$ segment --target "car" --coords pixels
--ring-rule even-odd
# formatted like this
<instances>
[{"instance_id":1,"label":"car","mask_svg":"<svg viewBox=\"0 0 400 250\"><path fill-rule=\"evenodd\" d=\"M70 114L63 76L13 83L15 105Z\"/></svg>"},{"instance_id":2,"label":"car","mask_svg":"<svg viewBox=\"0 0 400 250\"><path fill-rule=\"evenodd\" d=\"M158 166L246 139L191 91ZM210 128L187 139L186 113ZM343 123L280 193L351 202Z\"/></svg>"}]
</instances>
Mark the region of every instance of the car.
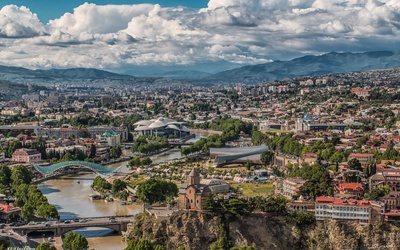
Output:
<instances>
[{"instance_id":1,"label":"car","mask_svg":"<svg viewBox=\"0 0 400 250\"><path fill-rule=\"evenodd\" d=\"M114 216L110 216L109 219L111 220L115 220L115 217Z\"/></svg>"},{"instance_id":2,"label":"car","mask_svg":"<svg viewBox=\"0 0 400 250\"><path fill-rule=\"evenodd\" d=\"M70 220L66 220L65 219L64 224L70 224L72 222Z\"/></svg>"},{"instance_id":3,"label":"car","mask_svg":"<svg viewBox=\"0 0 400 250\"><path fill-rule=\"evenodd\" d=\"M117 221L114 219L110 219L110 223L111 222L113 223Z\"/></svg>"},{"instance_id":4,"label":"car","mask_svg":"<svg viewBox=\"0 0 400 250\"><path fill-rule=\"evenodd\" d=\"M51 225L52 223L53 222L49 221L45 223L46 228L47 227Z\"/></svg>"},{"instance_id":5,"label":"car","mask_svg":"<svg viewBox=\"0 0 400 250\"><path fill-rule=\"evenodd\" d=\"M73 219L73 222L79 222L79 219Z\"/></svg>"},{"instance_id":6,"label":"car","mask_svg":"<svg viewBox=\"0 0 400 250\"><path fill-rule=\"evenodd\" d=\"M30 225L34 225L37 224L33 221L31 221L27 224Z\"/></svg>"},{"instance_id":7,"label":"car","mask_svg":"<svg viewBox=\"0 0 400 250\"><path fill-rule=\"evenodd\" d=\"M83 223L87 221L86 219L79 219L79 222Z\"/></svg>"}]
</instances>

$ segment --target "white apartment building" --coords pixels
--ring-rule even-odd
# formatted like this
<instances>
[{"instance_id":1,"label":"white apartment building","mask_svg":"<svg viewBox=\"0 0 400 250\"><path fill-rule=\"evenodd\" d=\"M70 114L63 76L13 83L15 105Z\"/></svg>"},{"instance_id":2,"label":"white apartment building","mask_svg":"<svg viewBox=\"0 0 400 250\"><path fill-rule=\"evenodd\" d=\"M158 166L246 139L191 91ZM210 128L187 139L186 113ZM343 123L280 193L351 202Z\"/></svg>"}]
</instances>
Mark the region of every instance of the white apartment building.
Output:
<instances>
[{"instance_id":1,"label":"white apartment building","mask_svg":"<svg viewBox=\"0 0 400 250\"><path fill-rule=\"evenodd\" d=\"M380 222L385 211L385 207L384 203L376 201L360 200L355 200L339 199L331 197L325 197L321 196L316 199L315 210L315 214L316 220L336 219L337 220L354 220L358 222L363 225Z\"/></svg>"},{"instance_id":2,"label":"white apartment building","mask_svg":"<svg viewBox=\"0 0 400 250\"><path fill-rule=\"evenodd\" d=\"M306 182L304 179L300 178L289 178L284 180L283 179L282 188L282 195L287 196L285 197L291 198L297 194L298 194L300 187Z\"/></svg>"}]
</instances>

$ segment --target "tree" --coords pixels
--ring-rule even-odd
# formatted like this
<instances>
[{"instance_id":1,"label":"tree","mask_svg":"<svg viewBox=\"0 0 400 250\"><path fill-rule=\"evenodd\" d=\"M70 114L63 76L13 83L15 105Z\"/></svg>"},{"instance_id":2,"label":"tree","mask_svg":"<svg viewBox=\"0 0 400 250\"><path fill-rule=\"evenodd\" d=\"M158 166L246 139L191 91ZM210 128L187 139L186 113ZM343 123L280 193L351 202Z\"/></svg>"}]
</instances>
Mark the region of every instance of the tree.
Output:
<instances>
[{"instance_id":1,"label":"tree","mask_svg":"<svg viewBox=\"0 0 400 250\"><path fill-rule=\"evenodd\" d=\"M9 145L5 153L7 158L11 158L13 153L14 153L15 150L18 149L22 148L22 143L19 141L12 141Z\"/></svg>"},{"instance_id":2,"label":"tree","mask_svg":"<svg viewBox=\"0 0 400 250\"><path fill-rule=\"evenodd\" d=\"M33 173L26 167L22 165L18 165L14 167L13 167L10 178L12 182L13 187L15 187L21 184L29 184L31 181L33 177Z\"/></svg>"},{"instance_id":3,"label":"tree","mask_svg":"<svg viewBox=\"0 0 400 250\"><path fill-rule=\"evenodd\" d=\"M125 249L126 250L154 250L154 249L151 243L146 239L136 240L134 239L130 241L128 245Z\"/></svg>"},{"instance_id":4,"label":"tree","mask_svg":"<svg viewBox=\"0 0 400 250\"><path fill-rule=\"evenodd\" d=\"M112 192L116 193L125 189L126 187L126 183L120 179L115 179L113 183L112 184L112 189L111 187Z\"/></svg>"},{"instance_id":5,"label":"tree","mask_svg":"<svg viewBox=\"0 0 400 250\"><path fill-rule=\"evenodd\" d=\"M141 161L139 157L134 157L130 160L129 160L128 164L129 168L130 166L131 168L135 166L136 167L141 165Z\"/></svg>"},{"instance_id":6,"label":"tree","mask_svg":"<svg viewBox=\"0 0 400 250\"><path fill-rule=\"evenodd\" d=\"M49 243L48 242L44 242L40 244L36 247L36 250L56 250L56 247L55 247Z\"/></svg>"},{"instance_id":7,"label":"tree","mask_svg":"<svg viewBox=\"0 0 400 250\"><path fill-rule=\"evenodd\" d=\"M94 189L99 190L110 190L112 187L112 185L103 178L99 176L97 176L94 180L92 185Z\"/></svg>"},{"instance_id":8,"label":"tree","mask_svg":"<svg viewBox=\"0 0 400 250\"><path fill-rule=\"evenodd\" d=\"M152 164L152 159L151 161L150 157L146 157L142 159L141 162L142 165L148 165Z\"/></svg>"},{"instance_id":9,"label":"tree","mask_svg":"<svg viewBox=\"0 0 400 250\"><path fill-rule=\"evenodd\" d=\"M327 196L331 194L333 190L332 189L331 178L329 172L320 165L311 165L313 166L308 166L301 169L302 171L300 176L307 181L301 186L299 190L299 194L309 198L313 200L319 196Z\"/></svg>"},{"instance_id":10,"label":"tree","mask_svg":"<svg viewBox=\"0 0 400 250\"><path fill-rule=\"evenodd\" d=\"M272 161L274 154L274 153L268 150L264 152L260 155L260 159L264 164L265 165L270 165Z\"/></svg>"},{"instance_id":11,"label":"tree","mask_svg":"<svg viewBox=\"0 0 400 250\"><path fill-rule=\"evenodd\" d=\"M136 192L137 196L141 199L151 204L157 202L162 202L166 201L167 197L177 197L178 195L178 188L176 184L172 182L166 181L159 179L151 178L147 180L139 183Z\"/></svg>"},{"instance_id":12,"label":"tree","mask_svg":"<svg viewBox=\"0 0 400 250\"><path fill-rule=\"evenodd\" d=\"M96 146L93 144L91 144L89 158L94 158L96 155Z\"/></svg>"},{"instance_id":13,"label":"tree","mask_svg":"<svg viewBox=\"0 0 400 250\"><path fill-rule=\"evenodd\" d=\"M0 183L6 186L10 184L11 178L10 180L11 174L11 169L7 166L3 164L1 164L0 167Z\"/></svg>"},{"instance_id":14,"label":"tree","mask_svg":"<svg viewBox=\"0 0 400 250\"><path fill-rule=\"evenodd\" d=\"M84 250L88 249L88 242L86 238L74 232L71 231L67 233L63 241L62 247L66 250Z\"/></svg>"},{"instance_id":15,"label":"tree","mask_svg":"<svg viewBox=\"0 0 400 250\"><path fill-rule=\"evenodd\" d=\"M0 240L0 249L3 250L8 249L8 248L10 245L9 239L8 241L5 237L1 237Z\"/></svg>"},{"instance_id":16,"label":"tree","mask_svg":"<svg viewBox=\"0 0 400 250\"><path fill-rule=\"evenodd\" d=\"M22 208L21 213L21 218L25 221L31 221L35 218L34 207L30 204L26 203Z\"/></svg>"},{"instance_id":17,"label":"tree","mask_svg":"<svg viewBox=\"0 0 400 250\"><path fill-rule=\"evenodd\" d=\"M378 200L378 198L386 195L390 193L390 187L386 185L387 186L382 186L378 188L372 190L368 193L365 194L364 197L367 200Z\"/></svg>"},{"instance_id":18,"label":"tree","mask_svg":"<svg viewBox=\"0 0 400 250\"><path fill-rule=\"evenodd\" d=\"M343 152L339 151L337 151L331 155L329 159L329 161L337 163L342 162L345 157Z\"/></svg>"},{"instance_id":19,"label":"tree","mask_svg":"<svg viewBox=\"0 0 400 250\"><path fill-rule=\"evenodd\" d=\"M362 167L361 164L358 159L354 158L352 158L352 159L348 161L348 165L349 169L353 170L357 170L362 171Z\"/></svg>"},{"instance_id":20,"label":"tree","mask_svg":"<svg viewBox=\"0 0 400 250\"><path fill-rule=\"evenodd\" d=\"M81 138L90 138L91 136L89 132L85 129L80 129L78 132L78 137Z\"/></svg>"},{"instance_id":21,"label":"tree","mask_svg":"<svg viewBox=\"0 0 400 250\"><path fill-rule=\"evenodd\" d=\"M118 158L122 155L122 151L120 147L118 146L116 146L110 149L110 158Z\"/></svg>"},{"instance_id":22,"label":"tree","mask_svg":"<svg viewBox=\"0 0 400 250\"><path fill-rule=\"evenodd\" d=\"M47 203L46 204L42 204L37 207L37 214L41 217L47 219L45 220L49 220L51 218L55 218L59 219L59 215L57 210L54 206Z\"/></svg>"}]
</instances>

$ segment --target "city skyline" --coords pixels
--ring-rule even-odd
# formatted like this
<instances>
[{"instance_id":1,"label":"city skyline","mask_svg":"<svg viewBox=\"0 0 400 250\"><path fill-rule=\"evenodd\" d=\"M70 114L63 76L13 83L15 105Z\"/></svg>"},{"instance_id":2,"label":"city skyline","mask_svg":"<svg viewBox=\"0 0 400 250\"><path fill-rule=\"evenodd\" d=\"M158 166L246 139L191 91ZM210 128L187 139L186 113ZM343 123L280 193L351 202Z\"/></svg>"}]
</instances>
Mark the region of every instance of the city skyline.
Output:
<instances>
[{"instance_id":1,"label":"city skyline","mask_svg":"<svg viewBox=\"0 0 400 250\"><path fill-rule=\"evenodd\" d=\"M400 2L393 0L346 1L298 0L287 0L283 1L269 0L246 1L242 0L216 0L191 2L187 1L136 1L128 3L121 1L97 1L88 4L80 1L52 4L41 1L18 1L6 2L0 10L0 48L0 64L10 66L18 66L36 69L49 68L68 68L79 67L103 69L120 73L151 68L186 69L197 69L210 72L214 72L239 66L264 63L276 60L286 60L309 54L321 54L333 51L354 52L385 50L398 51L397 44L400 38Z\"/></svg>"}]
</instances>

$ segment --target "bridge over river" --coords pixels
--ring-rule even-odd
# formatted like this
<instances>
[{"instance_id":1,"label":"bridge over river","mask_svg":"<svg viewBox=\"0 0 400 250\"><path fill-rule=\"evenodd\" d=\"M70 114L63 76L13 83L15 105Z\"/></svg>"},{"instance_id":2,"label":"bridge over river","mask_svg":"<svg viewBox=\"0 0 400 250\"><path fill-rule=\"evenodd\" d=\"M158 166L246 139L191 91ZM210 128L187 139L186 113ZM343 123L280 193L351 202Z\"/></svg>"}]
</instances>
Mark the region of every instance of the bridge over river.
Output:
<instances>
[{"instance_id":1,"label":"bridge over river","mask_svg":"<svg viewBox=\"0 0 400 250\"><path fill-rule=\"evenodd\" d=\"M32 183L37 184L44 181L64 175L73 173L84 170L85 171L93 172L103 177L110 175L118 171L121 167L113 168L106 166L101 165L96 163L84 161L65 161L67 162L62 162L51 165L46 166L34 165L35 169L44 175L42 178L33 180Z\"/></svg>"},{"instance_id":2,"label":"bridge over river","mask_svg":"<svg viewBox=\"0 0 400 250\"><path fill-rule=\"evenodd\" d=\"M97 227L108 228L120 233L127 230L128 226L133 220L134 216L112 216L112 220L111 217L94 217L80 218L78 223L71 220L69 223L55 221L49 222L44 223L46 224L40 224L16 226L10 227L14 232L20 235L28 235L35 232L53 232L55 236L61 236L66 233L70 231L76 230L82 228Z\"/></svg>"}]
</instances>

